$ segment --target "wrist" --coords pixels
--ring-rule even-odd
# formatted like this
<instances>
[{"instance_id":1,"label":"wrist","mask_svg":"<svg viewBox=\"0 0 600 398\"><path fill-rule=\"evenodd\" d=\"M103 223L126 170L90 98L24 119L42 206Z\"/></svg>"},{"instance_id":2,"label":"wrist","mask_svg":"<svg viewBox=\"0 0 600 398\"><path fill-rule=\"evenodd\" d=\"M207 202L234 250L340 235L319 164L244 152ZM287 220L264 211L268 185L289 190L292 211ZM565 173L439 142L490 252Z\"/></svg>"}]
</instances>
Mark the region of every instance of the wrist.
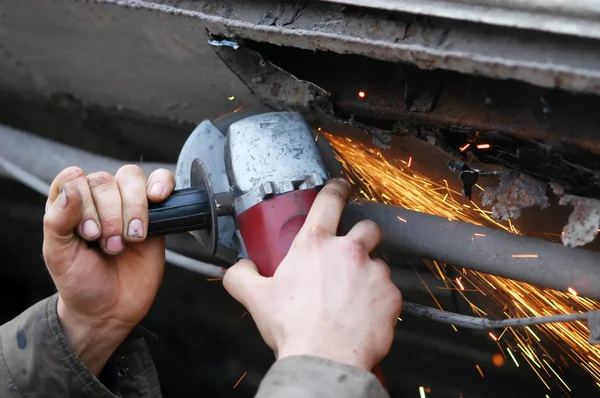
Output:
<instances>
[{"instance_id":1,"label":"wrist","mask_svg":"<svg viewBox=\"0 0 600 398\"><path fill-rule=\"evenodd\" d=\"M77 313L69 309L59 295L57 306L57 313L62 329L70 344L73 351L82 362L94 375L98 376L112 354L131 332L132 327L112 320L97 320L88 318Z\"/></svg>"},{"instance_id":2,"label":"wrist","mask_svg":"<svg viewBox=\"0 0 600 398\"><path fill-rule=\"evenodd\" d=\"M374 366L356 349L341 347L337 347L330 344L316 344L313 342L306 343L300 342L299 343L287 344L280 349L277 354L277 359L281 359L286 357L303 355L323 358L359 368L370 372Z\"/></svg>"}]
</instances>

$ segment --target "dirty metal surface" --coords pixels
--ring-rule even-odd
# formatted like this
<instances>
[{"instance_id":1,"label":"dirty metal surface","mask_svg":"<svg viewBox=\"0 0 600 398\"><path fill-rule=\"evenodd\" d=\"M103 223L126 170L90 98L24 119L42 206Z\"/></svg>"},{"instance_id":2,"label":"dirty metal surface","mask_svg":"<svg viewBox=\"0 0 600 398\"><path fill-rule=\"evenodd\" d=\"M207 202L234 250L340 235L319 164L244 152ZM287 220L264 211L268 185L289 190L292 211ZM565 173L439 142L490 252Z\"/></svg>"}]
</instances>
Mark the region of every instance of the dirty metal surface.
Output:
<instances>
[{"instance_id":1,"label":"dirty metal surface","mask_svg":"<svg viewBox=\"0 0 600 398\"><path fill-rule=\"evenodd\" d=\"M194 1L190 0L87 0L94 2L155 11L173 16L176 20L182 17L196 18L213 34L233 39L244 39L309 50L321 50L344 54L358 54L386 61L411 63L422 69L442 69L503 79L515 79L545 87L560 88L577 92L600 93L600 43L589 39L567 37L540 32L518 30L431 18L423 20L407 14L379 11L319 2L289 2L273 0L257 0L253 1L235 0L225 3L215 0Z\"/></svg>"},{"instance_id":2,"label":"dirty metal surface","mask_svg":"<svg viewBox=\"0 0 600 398\"><path fill-rule=\"evenodd\" d=\"M289 110L308 111L315 106L326 107L329 99L329 93L317 85L307 81L301 80L262 57L259 53L247 48L241 48L237 50L229 48L215 48L216 52L226 65L236 65L232 70L250 90L258 96L264 105L276 110Z\"/></svg>"},{"instance_id":3,"label":"dirty metal surface","mask_svg":"<svg viewBox=\"0 0 600 398\"><path fill-rule=\"evenodd\" d=\"M325 1L349 5L406 12L423 15L448 18L502 26L523 28L584 37L600 38L600 2L596 0L575 2L568 0L556 0L552 1L538 0L427 0L325 0Z\"/></svg>"},{"instance_id":4,"label":"dirty metal surface","mask_svg":"<svg viewBox=\"0 0 600 398\"><path fill-rule=\"evenodd\" d=\"M203 25L196 20L138 8L116 7L70 0L47 1L43 0L1 0L0 5L0 91L18 94L23 97L41 97L55 103L81 103L84 110L90 105L164 119L177 123L185 122L195 125L205 119L212 119L226 112L231 112L242 105L260 107L260 102L222 62L208 43L209 38Z\"/></svg>"}]
</instances>

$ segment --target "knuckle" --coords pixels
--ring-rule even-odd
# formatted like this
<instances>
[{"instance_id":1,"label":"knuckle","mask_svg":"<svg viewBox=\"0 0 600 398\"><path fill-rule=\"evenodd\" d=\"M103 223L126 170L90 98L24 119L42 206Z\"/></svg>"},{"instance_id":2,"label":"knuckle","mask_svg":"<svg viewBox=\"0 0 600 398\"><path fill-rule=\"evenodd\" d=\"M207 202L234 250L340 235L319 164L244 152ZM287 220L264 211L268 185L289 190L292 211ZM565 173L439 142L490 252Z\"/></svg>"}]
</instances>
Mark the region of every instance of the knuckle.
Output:
<instances>
[{"instance_id":1,"label":"knuckle","mask_svg":"<svg viewBox=\"0 0 600 398\"><path fill-rule=\"evenodd\" d=\"M346 252L353 260L358 261L364 258L367 254L366 250L361 242L355 239L349 238L350 239L345 239L344 248Z\"/></svg>"},{"instance_id":2,"label":"knuckle","mask_svg":"<svg viewBox=\"0 0 600 398\"><path fill-rule=\"evenodd\" d=\"M330 186L327 186L321 190L319 194L323 197L331 198L337 200L344 201L344 197L343 193L336 189Z\"/></svg>"},{"instance_id":3,"label":"knuckle","mask_svg":"<svg viewBox=\"0 0 600 398\"><path fill-rule=\"evenodd\" d=\"M393 287L392 292L390 296L390 300L395 310L400 311L402 305L403 299L401 292L394 284Z\"/></svg>"},{"instance_id":4,"label":"knuckle","mask_svg":"<svg viewBox=\"0 0 600 398\"><path fill-rule=\"evenodd\" d=\"M43 225L44 229L52 230L56 228L57 224L57 220L55 216L51 213L48 212L44 215L43 220Z\"/></svg>"},{"instance_id":5,"label":"knuckle","mask_svg":"<svg viewBox=\"0 0 600 398\"><path fill-rule=\"evenodd\" d=\"M141 199L137 198L134 200L129 200L123 203L123 206L127 214L131 217L136 218L140 218L145 215L147 215L148 210L147 209L147 203L145 200L145 194Z\"/></svg>"},{"instance_id":6,"label":"knuckle","mask_svg":"<svg viewBox=\"0 0 600 398\"><path fill-rule=\"evenodd\" d=\"M113 234L117 232L120 233L122 228L122 219L120 216L113 214L106 214L102 216L101 215L102 230L108 234Z\"/></svg>"},{"instance_id":7,"label":"knuckle","mask_svg":"<svg viewBox=\"0 0 600 398\"><path fill-rule=\"evenodd\" d=\"M87 178L90 188L92 189L113 183L114 177L110 173L106 172L98 172L90 174Z\"/></svg>"},{"instance_id":8,"label":"knuckle","mask_svg":"<svg viewBox=\"0 0 600 398\"><path fill-rule=\"evenodd\" d=\"M123 166L117 171L116 176L118 178L122 176L144 176L144 173L142 169L137 165L132 164L128 164L128 165Z\"/></svg>"}]
</instances>

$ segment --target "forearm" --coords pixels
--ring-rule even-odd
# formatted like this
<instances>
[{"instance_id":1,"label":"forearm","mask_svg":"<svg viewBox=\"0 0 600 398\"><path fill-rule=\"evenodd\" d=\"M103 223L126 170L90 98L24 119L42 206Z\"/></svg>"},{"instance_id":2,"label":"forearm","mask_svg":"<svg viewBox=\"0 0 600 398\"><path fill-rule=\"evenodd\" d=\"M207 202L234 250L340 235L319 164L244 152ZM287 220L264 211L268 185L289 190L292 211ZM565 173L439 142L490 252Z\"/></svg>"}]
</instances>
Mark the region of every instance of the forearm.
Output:
<instances>
[{"instance_id":1,"label":"forearm","mask_svg":"<svg viewBox=\"0 0 600 398\"><path fill-rule=\"evenodd\" d=\"M336 398L340 397L351 398L389 398L387 393L374 375L362 369L323 358L310 356L290 356L279 360L273 365L263 380L255 398Z\"/></svg>"},{"instance_id":2,"label":"forearm","mask_svg":"<svg viewBox=\"0 0 600 398\"><path fill-rule=\"evenodd\" d=\"M59 295L57 306L57 313L60 324L65 335L74 353L89 370L96 376L98 376L111 356L127 337L133 328L129 328L114 322L100 322L82 318L67 309Z\"/></svg>"},{"instance_id":3,"label":"forearm","mask_svg":"<svg viewBox=\"0 0 600 398\"><path fill-rule=\"evenodd\" d=\"M55 295L36 304L11 321L0 327L0 390L8 393L7 397L23 397L38 398L50 396L105 397L132 397L132 391L144 391L149 398L160 397L160 390L156 373L146 346L142 339L127 341L117 348L105 369L112 377L112 383L105 384L85 366L74 350L59 321L57 306L58 297ZM82 351L90 352L96 351L89 346ZM118 371L126 368L126 372Z\"/></svg>"}]
</instances>

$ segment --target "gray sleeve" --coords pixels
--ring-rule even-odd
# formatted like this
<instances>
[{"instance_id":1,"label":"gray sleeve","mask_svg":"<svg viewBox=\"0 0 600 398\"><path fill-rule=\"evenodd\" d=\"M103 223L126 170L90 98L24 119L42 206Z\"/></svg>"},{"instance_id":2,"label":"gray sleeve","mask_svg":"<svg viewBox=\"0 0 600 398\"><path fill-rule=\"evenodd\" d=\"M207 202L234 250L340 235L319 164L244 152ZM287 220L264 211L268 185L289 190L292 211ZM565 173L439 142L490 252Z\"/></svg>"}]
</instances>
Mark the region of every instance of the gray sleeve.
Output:
<instances>
[{"instance_id":1,"label":"gray sleeve","mask_svg":"<svg viewBox=\"0 0 600 398\"><path fill-rule=\"evenodd\" d=\"M373 374L358 368L322 358L309 356L291 356L277 361L271 368L261 383L256 398L364 398L388 398L389 396L381 384Z\"/></svg>"},{"instance_id":2,"label":"gray sleeve","mask_svg":"<svg viewBox=\"0 0 600 398\"><path fill-rule=\"evenodd\" d=\"M83 398L114 398L118 397L129 398L144 396L148 398L160 398L160 389L156 372L144 339L128 339L117 349L102 372L106 381L102 381L89 371L74 353L61 327L56 310L57 294L37 303L14 319L0 327L0 396L10 398L74 397Z\"/></svg>"}]
</instances>

